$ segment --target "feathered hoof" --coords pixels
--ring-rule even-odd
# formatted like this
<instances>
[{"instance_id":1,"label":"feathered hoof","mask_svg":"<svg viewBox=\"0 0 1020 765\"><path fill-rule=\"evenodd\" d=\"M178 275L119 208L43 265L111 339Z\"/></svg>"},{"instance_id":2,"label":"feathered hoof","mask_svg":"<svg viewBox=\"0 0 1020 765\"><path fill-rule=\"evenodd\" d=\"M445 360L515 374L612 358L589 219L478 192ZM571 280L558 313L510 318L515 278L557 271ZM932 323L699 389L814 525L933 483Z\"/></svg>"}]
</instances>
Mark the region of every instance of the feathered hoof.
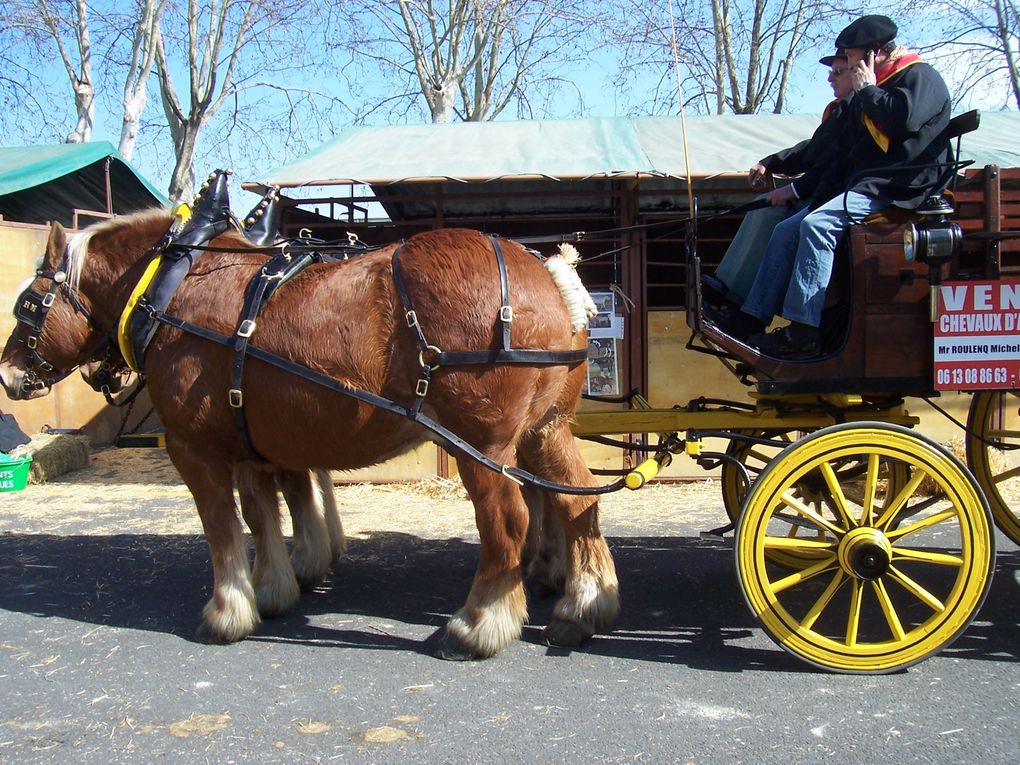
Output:
<instances>
[{"instance_id":1,"label":"feathered hoof","mask_svg":"<svg viewBox=\"0 0 1020 765\"><path fill-rule=\"evenodd\" d=\"M438 658L449 661L470 661L483 658L458 636L446 628L442 628L434 634L429 640L432 655Z\"/></svg>"},{"instance_id":2,"label":"feathered hoof","mask_svg":"<svg viewBox=\"0 0 1020 765\"><path fill-rule=\"evenodd\" d=\"M226 645L237 642L247 636L243 636L231 638L213 630L207 622L201 621L195 631L194 637L197 642L212 645Z\"/></svg>"},{"instance_id":3,"label":"feathered hoof","mask_svg":"<svg viewBox=\"0 0 1020 765\"><path fill-rule=\"evenodd\" d=\"M594 635L594 631L574 621L559 618L555 618L543 630L541 637L543 643L550 646L563 647L577 647L581 645Z\"/></svg>"},{"instance_id":4,"label":"feathered hoof","mask_svg":"<svg viewBox=\"0 0 1020 765\"><path fill-rule=\"evenodd\" d=\"M301 592L311 592L323 584L329 574L328 570L324 573L315 572L313 573L296 574L297 581Z\"/></svg>"}]
</instances>

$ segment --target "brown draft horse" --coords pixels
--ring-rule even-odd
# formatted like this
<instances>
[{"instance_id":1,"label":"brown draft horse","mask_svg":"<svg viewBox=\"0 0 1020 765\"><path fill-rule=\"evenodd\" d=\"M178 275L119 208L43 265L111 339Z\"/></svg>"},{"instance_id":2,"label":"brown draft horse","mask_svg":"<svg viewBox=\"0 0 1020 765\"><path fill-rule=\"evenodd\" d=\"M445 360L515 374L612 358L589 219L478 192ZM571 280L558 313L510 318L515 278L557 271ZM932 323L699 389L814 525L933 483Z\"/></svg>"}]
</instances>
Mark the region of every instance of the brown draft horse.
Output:
<instances>
[{"instance_id":1,"label":"brown draft horse","mask_svg":"<svg viewBox=\"0 0 1020 765\"><path fill-rule=\"evenodd\" d=\"M244 400L252 441L266 461L255 459L243 444L227 401L233 353L228 348L164 326L156 334L145 358L151 400L165 427L168 453L194 496L211 554L215 584L199 630L204 639L228 642L244 638L254 630L259 618L243 535L232 495L233 476L243 469L255 477L252 496L275 503L274 471L300 473L311 468L349 469L372 464L404 452L428 439L430 434L413 421L328 390L252 358L246 367ZM314 264L292 279L265 308L252 343L350 386L399 402L412 402L421 366L418 348L394 288L390 247L336 264ZM583 365L441 367L433 372L423 411L501 465L520 467L561 485L592 486L595 480L581 459L568 425L586 375ZM53 272L67 251L68 289L59 291L37 342L40 355L59 370L69 370L98 353L172 218L168 211L152 211L94 225L67 243L58 224L51 231L44 268ZM522 487L455 451L461 477L473 502L481 543L479 564L465 605L454 613L438 641L437 654L447 658L491 657L519 635L527 610L521 579L521 552L529 521ZM402 275L428 342L443 350L498 348L499 278L489 239L476 232L451 229L418 234L403 244ZM542 637L555 645L576 645L612 624L620 608L615 567L598 525L596 498L543 491L543 501L562 525L566 552L564 592ZM567 350L586 347L585 333L573 333L565 302L542 264L518 244L500 240L506 258L515 347ZM245 285L265 261L261 253L222 252L195 265L170 304L167 313L230 336L238 323ZM0 381L12 398L46 394L24 386L29 364L19 324L0 357ZM212 242L226 250L250 248L240 235L226 234ZM50 277L37 277L34 289L47 292ZM69 294L91 315L88 323Z\"/></svg>"}]
</instances>

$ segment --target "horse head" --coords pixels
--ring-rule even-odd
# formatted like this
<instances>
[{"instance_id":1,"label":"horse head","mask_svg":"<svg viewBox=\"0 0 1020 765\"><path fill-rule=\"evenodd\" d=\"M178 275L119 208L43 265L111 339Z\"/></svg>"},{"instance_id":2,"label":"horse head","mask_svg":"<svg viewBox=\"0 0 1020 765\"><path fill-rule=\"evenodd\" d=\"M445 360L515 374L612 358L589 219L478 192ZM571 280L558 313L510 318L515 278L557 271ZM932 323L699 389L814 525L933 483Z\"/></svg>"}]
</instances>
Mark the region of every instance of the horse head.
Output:
<instances>
[{"instance_id":1,"label":"horse head","mask_svg":"<svg viewBox=\"0 0 1020 765\"><path fill-rule=\"evenodd\" d=\"M32 399L46 395L54 384L72 372L87 358L97 353L106 335L93 319L91 301L79 291L82 255L69 246L65 230L55 221L51 227L47 247L34 276L18 296L14 308L16 324L0 357L0 382L11 399Z\"/></svg>"},{"instance_id":2,"label":"horse head","mask_svg":"<svg viewBox=\"0 0 1020 765\"><path fill-rule=\"evenodd\" d=\"M172 220L172 214L164 209L153 209L94 224L69 238L60 223L52 224L46 250L35 273L17 299L14 312L17 322L0 357L0 382L11 399L31 399L46 395L54 384L88 361L99 356L107 344L115 341L114 333L121 311L160 239Z\"/></svg>"}]
</instances>

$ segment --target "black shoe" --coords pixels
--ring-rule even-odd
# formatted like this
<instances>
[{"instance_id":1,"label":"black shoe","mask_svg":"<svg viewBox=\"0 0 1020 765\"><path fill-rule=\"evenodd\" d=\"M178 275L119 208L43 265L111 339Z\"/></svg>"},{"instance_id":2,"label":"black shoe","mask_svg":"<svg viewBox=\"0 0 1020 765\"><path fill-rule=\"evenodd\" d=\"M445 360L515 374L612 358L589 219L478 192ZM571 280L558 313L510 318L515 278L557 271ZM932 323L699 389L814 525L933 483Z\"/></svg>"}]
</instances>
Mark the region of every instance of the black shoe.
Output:
<instances>
[{"instance_id":1,"label":"black shoe","mask_svg":"<svg viewBox=\"0 0 1020 765\"><path fill-rule=\"evenodd\" d=\"M817 328L797 323L779 328L767 334L758 334L749 338L749 343L758 349L764 355L779 358L795 360L814 358L821 354L819 338L819 332Z\"/></svg>"},{"instance_id":2,"label":"black shoe","mask_svg":"<svg viewBox=\"0 0 1020 765\"><path fill-rule=\"evenodd\" d=\"M703 315L706 320L723 331L727 335L743 340L757 334L763 333L766 326L764 322L734 306L729 306L718 308L713 308L706 306L703 310Z\"/></svg>"}]
</instances>

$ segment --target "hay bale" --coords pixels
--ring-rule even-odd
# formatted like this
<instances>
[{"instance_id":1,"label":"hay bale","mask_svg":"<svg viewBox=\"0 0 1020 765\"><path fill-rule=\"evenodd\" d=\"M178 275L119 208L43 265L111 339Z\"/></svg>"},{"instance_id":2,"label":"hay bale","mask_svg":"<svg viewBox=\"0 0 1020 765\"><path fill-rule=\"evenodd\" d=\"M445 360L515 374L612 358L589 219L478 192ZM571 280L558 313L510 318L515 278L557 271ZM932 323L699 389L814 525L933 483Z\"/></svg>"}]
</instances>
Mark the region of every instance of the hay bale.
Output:
<instances>
[{"instance_id":1,"label":"hay bale","mask_svg":"<svg viewBox=\"0 0 1020 765\"><path fill-rule=\"evenodd\" d=\"M30 484L41 484L63 475L69 472L87 467L90 460L91 446L87 437L83 435L69 434L40 433L32 436L31 442L25 447L25 451L33 457L28 482Z\"/></svg>"},{"instance_id":2,"label":"hay bale","mask_svg":"<svg viewBox=\"0 0 1020 765\"><path fill-rule=\"evenodd\" d=\"M989 466L993 473L997 474L1007 471L1009 463L1005 453L991 448L988 453ZM949 441L941 444L966 465L967 463L965 438L959 436L954 436ZM925 476L918 488L918 493L925 496L932 496L938 491L938 487L932 476Z\"/></svg>"}]
</instances>

